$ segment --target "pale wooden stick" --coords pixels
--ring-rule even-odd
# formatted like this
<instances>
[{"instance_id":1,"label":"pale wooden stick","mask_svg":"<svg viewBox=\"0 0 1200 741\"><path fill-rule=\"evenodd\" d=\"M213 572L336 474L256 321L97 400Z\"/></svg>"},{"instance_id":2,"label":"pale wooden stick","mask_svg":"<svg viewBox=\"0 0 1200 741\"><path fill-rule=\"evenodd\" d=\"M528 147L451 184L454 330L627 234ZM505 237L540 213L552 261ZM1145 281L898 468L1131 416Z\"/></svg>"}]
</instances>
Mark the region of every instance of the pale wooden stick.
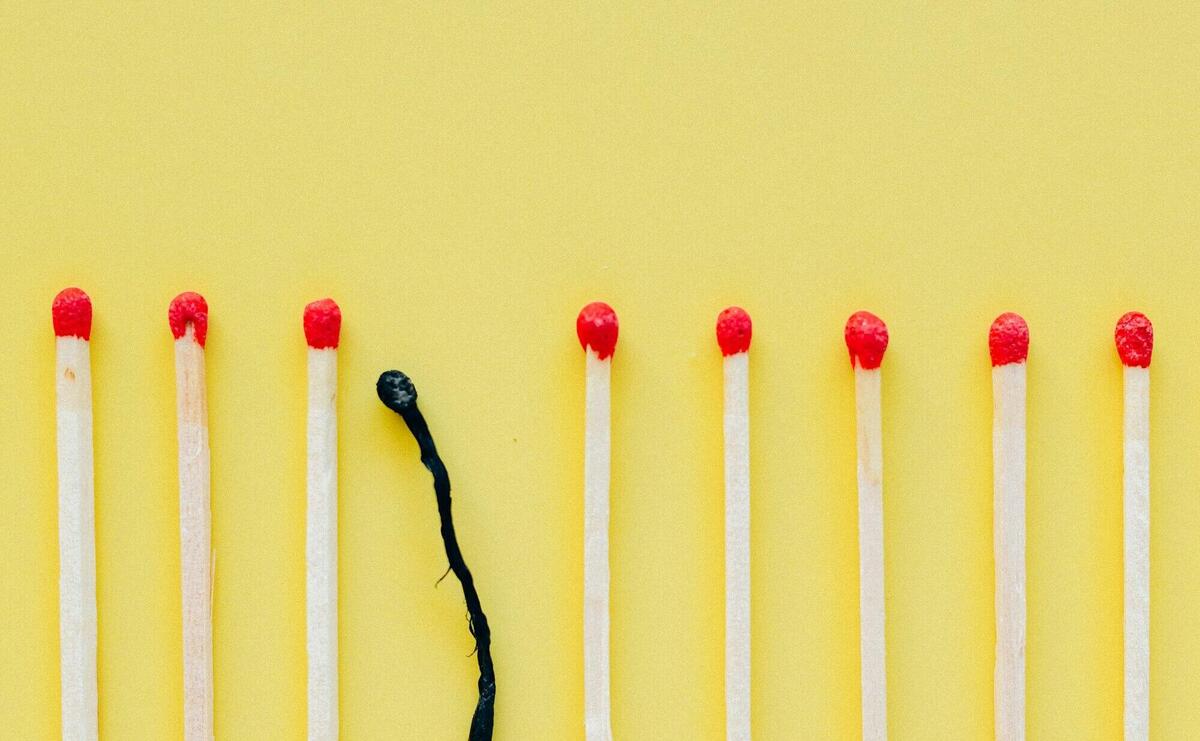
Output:
<instances>
[{"instance_id":1,"label":"pale wooden stick","mask_svg":"<svg viewBox=\"0 0 1200 741\"><path fill-rule=\"evenodd\" d=\"M601 361L594 350L588 350L586 357L586 381L584 529L584 642L585 730L587 741L611 741L610 608L609 520L611 433L610 419L611 357Z\"/></svg>"},{"instance_id":2,"label":"pale wooden stick","mask_svg":"<svg viewBox=\"0 0 1200 741\"><path fill-rule=\"evenodd\" d=\"M726 616L725 655L726 737L729 741L748 741L751 737L751 641L749 427L748 352L741 352L724 357L725 513L725 552Z\"/></svg>"},{"instance_id":3,"label":"pale wooden stick","mask_svg":"<svg viewBox=\"0 0 1200 741\"><path fill-rule=\"evenodd\" d=\"M56 336L56 367L58 491L61 705L61 733L64 741L95 741L98 735L97 666L97 623L93 451L93 420L89 342L91 319L91 301L79 289L66 289L56 297L53 308Z\"/></svg>"},{"instance_id":4,"label":"pale wooden stick","mask_svg":"<svg viewBox=\"0 0 1200 741\"><path fill-rule=\"evenodd\" d=\"M211 518L210 499L210 469L204 352L208 308L197 294L183 294L172 303L170 318L175 339L178 440L178 468L180 492L181 575L182 604L184 737L186 741L211 741L214 736L214 721Z\"/></svg>"},{"instance_id":5,"label":"pale wooden stick","mask_svg":"<svg viewBox=\"0 0 1200 741\"><path fill-rule=\"evenodd\" d=\"M586 388L584 466L584 613L583 617L585 738L589 741L611 741L610 602L610 574L609 551L611 436L611 366L618 333L617 317L611 307L602 302L593 302L582 309L577 319L577 333L586 357Z\"/></svg>"},{"instance_id":6,"label":"pale wooden stick","mask_svg":"<svg viewBox=\"0 0 1200 741\"><path fill-rule=\"evenodd\" d=\"M1124 373L1124 654L1125 741L1143 741L1149 737L1149 578L1150 574L1149 531L1149 368L1125 366Z\"/></svg>"},{"instance_id":7,"label":"pale wooden stick","mask_svg":"<svg viewBox=\"0 0 1200 741\"><path fill-rule=\"evenodd\" d=\"M857 435L857 474L859 499L860 603L860 633L863 741L878 741L887 738L885 620L882 477L881 380L880 370L857 367L855 371Z\"/></svg>"},{"instance_id":8,"label":"pale wooden stick","mask_svg":"<svg viewBox=\"0 0 1200 741\"><path fill-rule=\"evenodd\" d=\"M1124 618L1124 734L1126 741L1145 741L1149 738L1150 586L1149 497L1150 493L1149 412L1150 363L1153 349L1153 327L1148 318L1139 312L1128 312L1119 319L1115 331L1116 348L1124 366L1123 482Z\"/></svg>"},{"instance_id":9,"label":"pale wooden stick","mask_svg":"<svg viewBox=\"0 0 1200 741\"><path fill-rule=\"evenodd\" d=\"M1025 735L1026 558L1025 494L1026 472L1026 364L1029 340L1028 328L1023 318L1013 313L1004 313L994 321L989 332L989 346L993 368L993 442L995 610L996 638L994 677L994 721L996 740L1001 741L1023 741Z\"/></svg>"},{"instance_id":10,"label":"pale wooden stick","mask_svg":"<svg viewBox=\"0 0 1200 741\"><path fill-rule=\"evenodd\" d=\"M750 741L752 725L751 700L751 529L749 435L749 347L751 339L751 319L741 307L729 307L718 315L716 330L717 340L723 354L724 398L723 429L724 443L725 515L725 670L726 736L727 741Z\"/></svg>"},{"instance_id":11,"label":"pale wooden stick","mask_svg":"<svg viewBox=\"0 0 1200 741\"><path fill-rule=\"evenodd\" d=\"M338 690L338 590L337 407L337 346L341 315L336 304L327 299L306 306L304 325L308 345L307 491L306 580L308 690L308 741L336 741L339 733Z\"/></svg>"},{"instance_id":12,"label":"pale wooden stick","mask_svg":"<svg viewBox=\"0 0 1200 741\"><path fill-rule=\"evenodd\" d=\"M882 741L887 738L887 717L882 469L881 378L879 369L888 341L887 329L882 320L868 312L856 312L847 322L845 336L855 374L858 502L859 510L861 695L862 733L863 741Z\"/></svg>"},{"instance_id":13,"label":"pale wooden stick","mask_svg":"<svg viewBox=\"0 0 1200 741\"><path fill-rule=\"evenodd\" d=\"M995 704L995 732L998 741L1020 741L1025 738L1025 657L1026 623L1025 535L1026 415L1026 365L1022 362L993 367L994 418L993 423L995 599L996 645L994 700Z\"/></svg>"}]
</instances>

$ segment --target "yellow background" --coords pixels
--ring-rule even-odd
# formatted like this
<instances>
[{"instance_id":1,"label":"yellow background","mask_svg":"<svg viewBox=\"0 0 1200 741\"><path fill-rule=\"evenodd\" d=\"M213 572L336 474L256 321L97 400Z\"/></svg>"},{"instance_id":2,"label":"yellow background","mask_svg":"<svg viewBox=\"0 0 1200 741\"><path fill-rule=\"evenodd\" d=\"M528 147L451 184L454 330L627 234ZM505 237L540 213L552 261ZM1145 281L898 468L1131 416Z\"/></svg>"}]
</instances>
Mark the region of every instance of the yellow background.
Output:
<instances>
[{"instance_id":1,"label":"yellow background","mask_svg":"<svg viewBox=\"0 0 1200 741\"><path fill-rule=\"evenodd\" d=\"M216 722L220 739L292 739L304 735L304 348L299 319L305 301L332 294L345 310L341 367L341 708L344 739L463 739L473 703L475 672L458 584L433 585L444 567L432 490L406 429L373 395L377 373L396 366L412 374L455 483L459 532L493 624L499 677L498 740L581 738L582 357L572 325L582 303L604 297L623 323L614 372L612 558L614 726L619 739L720 738L723 729L720 366L712 325L718 309L739 302L755 317L752 378L754 722L759 739L853 739L858 725L857 584L852 379L840 331L850 311L868 307L888 320L893 340L883 367L890 724L895 739L989 739L992 719L991 395L985 330L1000 310L1020 310L1030 322L1028 719L1031 739L1118 739L1121 722L1120 368L1111 342L1115 318L1132 307L1147 311L1158 329L1152 391L1152 724L1160 740L1200 735L1200 537L1199 334L1194 293L1200 277L1200 5L1173 1L1124 9L1101 3L814 3L788 9L639 3L319 7L225 2L201 6L4 2L0 7L0 513L0 737L49 740L58 732L57 564L50 298L72 283L93 295L101 734L108 739L162 739L181 733L174 384L166 305L182 289L203 291L211 306L209 360L216 572Z\"/></svg>"}]
</instances>

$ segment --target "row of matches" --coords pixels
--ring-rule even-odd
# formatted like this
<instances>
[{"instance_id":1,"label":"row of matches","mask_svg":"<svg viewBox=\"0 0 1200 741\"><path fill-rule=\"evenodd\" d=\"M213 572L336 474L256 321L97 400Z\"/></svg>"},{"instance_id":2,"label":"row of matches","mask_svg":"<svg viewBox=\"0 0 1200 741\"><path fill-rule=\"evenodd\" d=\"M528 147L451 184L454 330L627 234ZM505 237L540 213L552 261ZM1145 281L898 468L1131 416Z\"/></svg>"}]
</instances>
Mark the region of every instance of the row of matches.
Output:
<instances>
[{"instance_id":1,"label":"row of matches","mask_svg":"<svg viewBox=\"0 0 1200 741\"><path fill-rule=\"evenodd\" d=\"M1029 330L1023 317L1005 312L993 321L989 333L994 409L993 438L995 603L994 725L999 741L1024 741L1025 731L1026 570L1025 566L1026 382ZM850 316L843 331L854 375L856 407L860 620L861 727L864 741L887 739L881 408L881 365L888 342L888 328L878 316L861 310ZM609 649L609 574L608 549L610 440L610 371L618 334L618 318L610 306L598 301L584 307L577 319L577 334L586 354L584 598L585 690L585 728L587 741L611 741ZM717 315L716 338L724 357L725 603L725 674L726 738L732 741L751 739L749 363L752 323L747 312L732 306ZM1146 741L1149 732L1149 368L1153 346L1153 326L1144 314L1130 311L1117 321L1114 340L1124 371L1124 739Z\"/></svg>"},{"instance_id":2,"label":"row of matches","mask_svg":"<svg viewBox=\"0 0 1200 741\"><path fill-rule=\"evenodd\" d=\"M58 500L61 718L62 739L70 741L94 741L98 738L97 637L92 395L90 348L93 307L88 295L78 288L66 288L55 297L51 308L56 341L56 389ZM177 403L178 471L180 512L184 738L188 741L211 741L214 736L212 617L213 562L211 544L210 469L204 352L208 326L208 305L201 295L189 292L178 295L168 306L168 323L174 339ZM337 589L337 426L336 422L337 352L341 322L341 311L334 301L325 299L308 304L302 318L308 349L306 589L309 739L337 739L338 730Z\"/></svg>"},{"instance_id":3,"label":"row of matches","mask_svg":"<svg viewBox=\"0 0 1200 741\"><path fill-rule=\"evenodd\" d=\"M62 738L94 741L98 735L96 596L90 338L93 306L84 291L69 287L54 298L52 310L56 344ZM175 343L180 507L184 734L186 741L213 739L212 586L210 475L204 355L209 308L201 295L183 292L169 304L168 321ZM307 721L310 741L338 739L337 562L337 350L342 317L336 302L324 298L305 307L303 325L308 347L306 574ZM1025 738L1025 414L1028 326L1020 316L1006 312L992 323L988 341L993 365L996 610L995 726L999 740ZM611 367L620 328L612 307L599 301L583 307L575 326L586 356L586 406L584 468L584 729L588 741L611 741L609 638L609 518L611 439ZM732 306L718 314L715 334L724 359L725 523L725 683L727 739L751 738L749 363L752 323L746 311ZM848 319L844 334L855 378L858 455L862 733L868 741L887 738L884 622L881 391L880 367L889 341L885 323L870 312L857 312ZM1143 314L1132 312L1119 319L1114 338L1124 367L1125 738L1148 738L1149 610L1149 367L1153 344L1153 327ZM488 624L452 529L449 479L416 404L416 390L404 374L388 370L376 384L381 400L404 418L420 445L422 461L433 474L448 561L463 585L480 667L479 698L468 737L473 741L491 739L496 688Z\"/></svg>"}]
</instances>

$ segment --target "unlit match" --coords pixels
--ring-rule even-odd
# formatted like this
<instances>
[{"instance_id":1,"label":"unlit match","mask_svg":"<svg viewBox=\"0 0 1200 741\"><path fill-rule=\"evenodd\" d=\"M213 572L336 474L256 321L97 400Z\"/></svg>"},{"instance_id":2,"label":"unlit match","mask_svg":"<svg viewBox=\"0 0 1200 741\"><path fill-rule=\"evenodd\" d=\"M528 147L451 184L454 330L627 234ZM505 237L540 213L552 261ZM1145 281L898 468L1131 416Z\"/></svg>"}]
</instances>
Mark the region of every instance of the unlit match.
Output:
<instances>
[{"instance_id":1,"label":"unlit match","mask_svg":"<svg viewBox=\"0 0 1200 741\"><path fill-rule=\"evenodd\" d=\"M1153 328L1146 315L1131 311L1120 318L1115 329L1116 347L1124 368L1123 478L1124 618L1124 724L1126 741L1143 741L1149 737L1149 578L1150 574L1149 547L1149 402L1149 368L1153 346Z\"/></svg>"},{"instance_id":2,"label":"unlit match","mask_svg":"<svg viewBox=\"0 0 1200 741\"><path fill-rule=\"evenodd\" d=\"M337 352L342 317L339 307L331 298L309 303L304 312L303 322L308 348L307 482L306 573L308 740L313 741L335 741L339 735L338 676L338 649L337 384Z\"/></svg>"},{"instance_id":3,"label":"unlit match","mask_svg":"<svg viewBox=\"0 0 1200 741\"><path fill-rule=\"evenodd\" d=\"M999 741L1023 741L1025 735L1026 564L1025 554L1026 534L1026 363L1030 333L1023 318L1013 313L1004 313L991 324L989 335L994 400L993 433L995 602L996 639L994 677L995 738Z\"/></svg>"},{"instance_id":4,"label":"unlit match","mask_svg":"<svg viewBox=\"0 0 1200 741\"><path fill-rule=\"evenodd\" d=\"M880 365L888 343L888 331L882 320L869 312L861 311L850 316L845 327L845 338L855 376L857 436L857 477L859 501L860 607L860 628L862 715L862 738L866 741L880 741L887 738L887 712L883 532L881 397Z\"/></svg>"},{"instance_id":5,"label":"unlit match","mask_svg":"<svg viewBox=\"0 0 1200 741\"><path fill-rule=\"evenodd\" d=\"M181 568L183 659L184 741L212 741L214 733L213 714L212 573L210 488L210 459L208 431L204 351L208 325L208 307L202 296L187 291L171 301L168 317L175 344L177 403L178 467L180 496Z\"/></svg>"},{"instance_id":6,"label":"unlit match","mask_svg":"<svg viewBox=\"0 0 1200 741\"><path fill-rule=\"evenodd\" d=\"M584 688L585 734L587 741L611 741L610 601L609 520L611 437L611 365L619 330L617 316L610 306L602 302L595 302L583 307L577 318L577 334L586 356L585 442L584 449Z\"/></svg>"},{"instance_id":7,"label":"unlit match","mask_svg":"<svg viewBox=\"0 0 1200 741\"><path fill-rule=\"evenodd\" d=\"M729 307L719 314L716 327L717 340L723 354L724 394L725 560L726 611L725 616L725 668L726 738L730 741L748 741L751 737L751 600L749 443L749 376L748 355L752 334L752 324L749 315L740 307Z\"/></svg>"},{"instance_id":8,"label":"unlit match","mask_svg":"<svg viewBox=\"0 0 1200 741\"><path fill-rule=\"evenodd\" d=\"M56 438L57 442L61 709L61 733L64 741L94 741L98 736L97 657L97 618L95 542L92 391L90 363L90 338L93 308L88 296L79 288L68 288L57 294L51 307L56 341Z\"/></svg>"}]
</instances>

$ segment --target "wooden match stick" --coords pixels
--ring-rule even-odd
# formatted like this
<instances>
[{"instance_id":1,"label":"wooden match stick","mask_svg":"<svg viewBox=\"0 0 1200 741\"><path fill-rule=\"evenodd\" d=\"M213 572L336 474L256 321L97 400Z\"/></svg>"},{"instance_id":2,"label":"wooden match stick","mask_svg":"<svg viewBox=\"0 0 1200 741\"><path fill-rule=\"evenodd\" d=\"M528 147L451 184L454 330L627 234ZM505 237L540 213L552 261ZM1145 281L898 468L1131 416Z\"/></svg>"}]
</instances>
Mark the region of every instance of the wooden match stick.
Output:
<instances>
[{"instance_id":1,"label":"wooden match stick","mask_svg":"<svg viewBox=\"0 0 1200 741\"><path fill-rule=\"evenodd\" d=\"M306 577L308 692L308 740L313 741L335 741L339 736L338 629L337 506L337 352L341 322L341 310L332 299L323 299L306 305L303 321L308 350L307 490Z\"/></svg>"},{"instance_id":2,"label":"wooden match stick","mask_svg":"<svg viewBox=\"0 0 1200 741\"><path fill-rule=\"evenodd\" d=\"M887 738L887 725L882 470L881 392L880 365L888 343L888 333L884 322L870 312L860 311L850 316L845 327L845 338L855 375L857 435L857 476L859 500L860 602L860 622L862 733L863 741L880 741Z\"/></svg>"},{"instance_id":3,"label":"wooden match stick","mask_svg":"<svg viewBox=\"0 0 1200 741\"><path fill-rule=\"evenodd\" d=\"M1131 311L1120 318L1114 331L1117 350L1124 367L1123 521L1124 573L1124 721L1126 741L1143 741L1149 737L1149 579L1150 573L1149 512L1149 368L1153 346L1153 328L1146 315Z\"/></svg>"},{"instance_id":4,"label":"wooden match stick","mask_svg":"<svg viewBox=\"0 0 1200 741\"><path fill-rule=\"evenodd\" d=\"M1025 566L1026 426L1026 363L1029 341L1028 327L1023 318L1013 313L1004 313L994 321L989 331L989 347L992 365L994 409L993 424L994 531L996 648L994 675L994 714L995 736L998 741L1024 741L1025 730L1026 570Z\"/></svg>"},{"instance_id":5,"label":"wooden match stick","mask_svg":"<svg viewBox=\"0 0 1200 741\"><path fill-rule=\"evenodd\" d=\"M55 297L51 308L56 341L56 398L58 486L61 706L61 731L64 741L94 741L98 736L97 667L97 631L92 400L90 358L92 307L89 297L79 288L66 288Z\"/></svg>"},{"instance_id":6,"label":"wooden match stick","mask_svg":"<svg viewBox=\"0 0 1200 741\"><path fill-rule=\"evenodd\" d=\"M748 351L753 333L750 316L740 307L729 307L719 314L716 326L717 340L723 354L724 384L725 558L726 607L725 622L725 662L726 740L731 741L748 741L751 737L751 612L749 430L749 382Z\"/></svg>"},{"instance_id":7,"label":"wooden match stick","mask_svg":"<svg viewBox=\"0 0 1200 741\"><path fill-rule=\"evenodd\" d=\"M583 307L577 319L577 333L586 355L586 393L584 471L584 682L585 736L588 741L611 741L610 656L610 612L609 517L611 434L610 414L612 357L618 337L618 319L612 308L603 302L595 302Z\"/></svg>"},{"instance_id":8,"label":"wooden match stick","mask_svg":"<svg viewBox=\"0 0 1200 741\"><path fill-rule=\"evenodd\" d=\"M208 321L208 308L203 296L186 291L171 301L168 317L175 344L177 403L178 466L180 502L184 736L185 741L211 741L214 735L213 700L211 512L210 505L210 470L204 352Z\"/></svg>"}]
</instances>

